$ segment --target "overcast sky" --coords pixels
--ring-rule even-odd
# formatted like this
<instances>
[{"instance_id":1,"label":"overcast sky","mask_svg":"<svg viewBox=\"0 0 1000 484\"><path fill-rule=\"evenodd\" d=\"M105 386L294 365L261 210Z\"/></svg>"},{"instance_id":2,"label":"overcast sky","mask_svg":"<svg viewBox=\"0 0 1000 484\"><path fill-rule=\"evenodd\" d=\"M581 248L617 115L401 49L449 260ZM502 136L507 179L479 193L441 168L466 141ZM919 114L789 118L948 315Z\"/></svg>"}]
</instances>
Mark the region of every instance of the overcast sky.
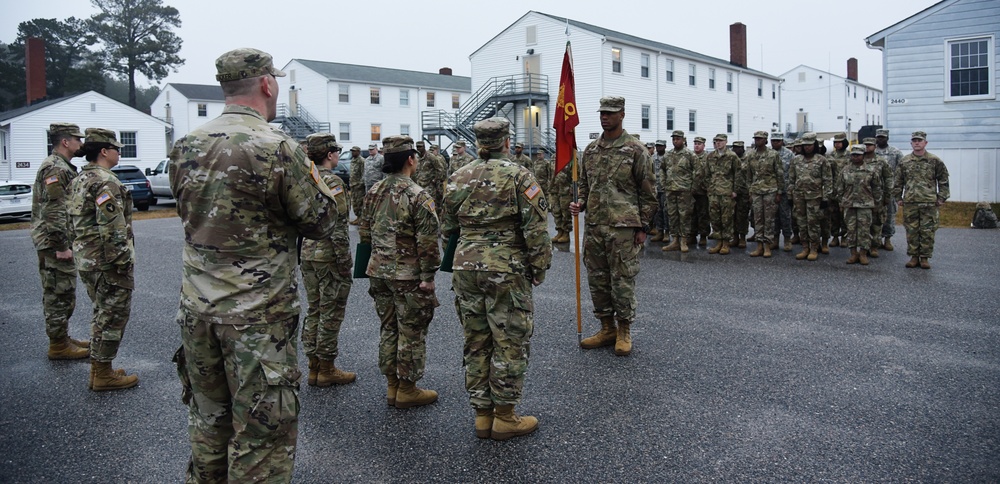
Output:
<instances>
[{"instance_id":1,"label":"overcast sky","mask_svg":"<svg viewBox=\"0 0 1000 484\"><path fill-rule=\"evenodd\" d=\"M729 24L740 21L748 26L748 66L778 76L801 64L845 76L848 57L859 59L859 82L882 89L881 52L867 48L863 39L938 2L934 0L841 0L836 2L808 0L774 0L763 2L728 0L679 1L673 0L619 2L522 0L487 2L475 0L440 0L421 2L394 0L373 1L253 0L163 0L180 11L182 26L177 32L183 40L181 55L187 62L161 82L214 84L214 59L221 53L237 47L256 47L272 54L279 69L292 58L328 61L431 72L450 66L456 75L471 76L469 55L530 10L556 15L680 47L725 60L729 59ZM87 18L97 11L87 0L6 1L0 25L0 41L8 43L15 39L19 22L36 18Z\"/></svg>"}]
</instances>

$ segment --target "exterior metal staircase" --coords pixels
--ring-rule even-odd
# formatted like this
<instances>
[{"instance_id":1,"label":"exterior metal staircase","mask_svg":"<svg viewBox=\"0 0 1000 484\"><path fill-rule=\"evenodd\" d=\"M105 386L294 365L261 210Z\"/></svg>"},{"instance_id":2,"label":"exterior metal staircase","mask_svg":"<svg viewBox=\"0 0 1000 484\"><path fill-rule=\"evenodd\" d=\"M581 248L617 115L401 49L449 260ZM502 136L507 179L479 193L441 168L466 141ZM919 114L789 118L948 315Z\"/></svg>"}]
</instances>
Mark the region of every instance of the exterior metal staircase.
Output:
<instances>
[{"instance_id":1,"label":"exterior metal staircase","mask_svg":"<svg viewBox=\"0 0 1000 484\"><path fill-rule=\"evenodd\" d=\"M272 122L280 124L280 128L290 136L299 141L304 140L308 135L321 132L330 132L330 122L320 122L308 113L300 104L296 105L294 110L290 109L287 104L278 104L276 116Z\"/></svg>"}]
</instances>

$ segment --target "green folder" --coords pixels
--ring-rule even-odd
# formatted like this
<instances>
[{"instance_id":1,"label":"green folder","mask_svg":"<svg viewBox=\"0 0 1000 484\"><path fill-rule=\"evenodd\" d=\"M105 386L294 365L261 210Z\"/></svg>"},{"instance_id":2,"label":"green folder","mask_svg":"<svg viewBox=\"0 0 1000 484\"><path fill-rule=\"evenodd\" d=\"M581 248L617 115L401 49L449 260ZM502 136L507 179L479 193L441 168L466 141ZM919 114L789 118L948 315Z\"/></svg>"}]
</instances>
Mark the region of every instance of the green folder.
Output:
<instances>
[{"instance_id":1,"label":"green folder","mask_svg":"<svg viewBox=\"0 0 1000 484\"><path fill-rule=\"evenodd\" d=\"M371 256L372 247L370 243L359 242L357 245L356 252L353 278L368 278L367 269Z\"/></svg>"},{"instance_id":2,"label":"green folder","mask_svg":"<svg viewBox=\"0 0 1000 484\"><path fill-rule=\"evenodd\" d=\"M459 236L458 232L450 235L444 252L439 270L445 272L453 272L453 264Z\"/></svg>"}]
</instances>

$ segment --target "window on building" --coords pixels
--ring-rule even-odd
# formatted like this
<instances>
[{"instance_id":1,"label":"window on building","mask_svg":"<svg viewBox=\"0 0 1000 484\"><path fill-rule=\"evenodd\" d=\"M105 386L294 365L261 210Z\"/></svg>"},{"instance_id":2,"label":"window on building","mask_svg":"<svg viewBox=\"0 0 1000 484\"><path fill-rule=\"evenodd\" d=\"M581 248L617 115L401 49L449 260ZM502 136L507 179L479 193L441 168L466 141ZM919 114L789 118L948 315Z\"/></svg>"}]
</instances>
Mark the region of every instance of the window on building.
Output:
<instances>
[{"instance_id":1,"label":"window on building","mask_svg":"<svg viewBox=\"0 0 1000 484\"><path fill-rule=\"evenodd\" d=\"M650 60L650 56L647 54L641 54L641 59L640 74L642 78L649 78Z\"/></svg>"},{"instance_id":2,"label":"window on building","mask_svg":"<svg viewBox=\"0 0 1000 484\"><path fill-rule=\"evenodd\" d=\"M207 104L203 103L198 103L197 106L197 113L198 117L207 117Z\"/></svg>"},{"instance_id":3,"label":"window on building","mask_svg":"<svg viewBox=\"0 0 1000 484\"><path fill-rule=\"evenodd\" d=\"M403 136L409 136L410 134L410 125L408 124L401 124L400 127L400 135Z\"/></svg>"},{"instance_id":4,"label":"window on building","mask_svg":"<svg viewBox=\"0 0 1000 484\"><path fill-rule=\"evenodd\" d=\"M526 34L526 45L532 45L537 43L537 26L532 25L530 26L526 26L525 32Z\"/></svg>"},{"instance_id":5,"label":"window on building","mask_svg":"<svg viewBox=\"0 0 1000 484\"><path fill-rule=\"evenodd\" d=\"M350 86L346 84L339 84L338 88L339 90L339 99L338 99L340 103L350 103L350 97L349 92Z\"/></svg>"},{"instance_id":6,"label":"window on building","mask_svg":"<svg viewBox=\"0 0 1000 484\"><path fill-rule=\"evenodd\" d=\"M642 129L646 130L650 129L650 105L641 105L641 123Z\"/></svg>"},{"instance_id":7,"label":"window on building","mask_svg":"<svg viewBox=\"0 0 1000 484\"><path fill-rule=\"evenodd\" d=\"M426 107L435 107L435 92L427 92L426 95Z\"/></svg>"},{"instance_id":8,"label":"window on building","mask_svg":"<svg viewBox=\"0 0 1000 484\"><path fill-rule=\"evenodd\" d=\"M798 75L798 82L802 83L805 82L806 82L806 73L804 72L799 72Z\"/></svg>"},{"instance_id":9,"label":"window on building","mask_svg":"<svg viewBox=\"0 0 1000 484\"><path fill-rule=\"evenodd\" d=\"M996 94L991 88L994 84L994 60L991 48L994 44L993 36L953 40L947 41L946 56L946 100L961 100L994 99Z\"/></svg>"},{"instance_id":10,"label":"window on building","mask_svg":"<svg viewBox=\"0 0 1000 484\"><path fill-rule=\"evenodd\" d=\"M611 52L612 73L622 73L622 53L621 48L616 47L612 47Z\"/></svg>"},{"instance_id":11,"label":"window on building","mask_svg":"<svg viewBox=\"0 0 1000 484\"><path fill-rule=\"evenodd\" d=\"M689 64L689 85L692 86L696 86L696 65L694 64Z\"/></svg>"},{"instance_id":12,"label":"window on building","mask_svg":"<svg viewBox=\"0 0 1000 484\"><path fill-rule=\"evenodd\" d=\"M856 87L857 86L853 86L853 98L855 99L857 98Z\"/></svg>"},{"instance_id":13,"label":"window on building","mask_svg":"<svg viewBox=\"0 0 1000 484\"><path fill-rule=\"evenodd\" d=\"M459 109L460 107L460 95L458 94L452 94L452 109Z\"/></svg>"},{"instance_id":14,"label":"window on building","mask_svg":"<svg viewBox=\"0 0 1000 484\"><path fill-rule=\"evenodd\" d=\"M339 123L339 139L342 141L351 141L350 128L350 123L345 123L341 122L343 123Z\"/></svg>"},{"instance_id":15,"label":"window on building","mask_svg":"<svg viewBox=\"0 0 1000 484\"><path fill-rule=\"evenodd\" d=\"M710 68L709 71L709 89L715 90L716 72L714 68Z\"/></svg>"},{"instance_id":16,"label":"window on building","mask_svg":"<svg viewBox=\"0 0 1000 484\"><path fill-rule=\"evenodd\" d=\"M727 92L733 92L733 73L731 72L727 72Z\"/></svg>"},{"instance_id":17,"label":"window on building","mask_svg":"<svg viewBox=\"0 0 1000 484\"><path fill-rule=\"evenodd\" d=\"M667 82L674 83L674 61L669 59L665 60L666 70L665 78Z\"/></svg>"},{"instance_id":18,"label":"window on building","mask_svg":"<svg viewBox=\"0 0 1000 484\"><path fill-rule=\"evenodd\" d=\"M370 103L374 105L380 105L380 88L376 88L372 87L374 88L370 88Z\"/></svg>"},{"instance_id":19,"label":"window on building","mask_svg":"<svg viewBox=\"0 0 1000 484\"><path fill-rule=\"evenodd\" d=\"M867 88L865 91L866 94L865 99L866 103L867 101L868 103L869 99Z\"/></svg>"},{"instance_id":20,"label":"window on building","mask_svg":"<svg viewBox=\"0 0 1000 484\"><path fill-rule=\"evenodd\" d=\"M399 103L401 107L409 107L409 102L410 96L409 98L410 91L407 89L400 89L400 96Z\"/></svg>"},{"instance_id":21,"label":"window on building","mask_svg":"<svg viewBox=\"0 0 1000 484\"><path fill-rule=\"evenodd\" d=\"M693 132L691 133L696 132L696 111L694 110L690 110L689 113L689 124L688 131Z\"/></svg>"},{"instance_id":22,"label":"window on building","mask_svg":"<svg viewBox=\"0 0 1000 484\"><path fill-rule=\"evenodd\" d=\"M726 127L727 133L733 133L733 114L730 113L726 115Z\"/></svg>"},{"instance_id":23,"label":"window on building","mask_svg":"<svg viewBox=\"0 0 1000 484\"><path fill-rule=\"evenodd\" d=\"M757 93L758 97L762 97L763 95L763 81L762 79L758 79Z\"/></svg>"},{"instance_id":24,"label":"window on building","mask_svg":"<svg viewBox=\"0 0 1000 484\"><path fill-rule=\"evenodd\" d=\"M772 83L772 99L776 99L776 84Z\"/></svg>"},{"instance_id":25,"label":"window on building","mask_svg":"<svg viewBox=\"0 0 1000 484\"><path fill-rule=\"evenodd\" d=\"M666 128L669 132L674 130L674 108L666 108Z\"/></svg>"},{"instance_id":26,"label":"window on building","mask_svg":"<svg viewBox=\"0 0 1000 484\"><path fill-rule=\"evenodd\" d=\"M121 158L137 158L137 133L134 131L121 131L119 134L119 140L123 145L120 150L120 154Z\"/></svg>"},{"instance_id":27,"label":"window on building","mask_svg":"<svg viewBox=\"0 0 1000 484\"><path fill-rule=\"evenodd\" d=\"M381 124L371 124L371 138L370 136L371 141L380 141L382 137L381 134Z\"/></svg>"}]
</instances>

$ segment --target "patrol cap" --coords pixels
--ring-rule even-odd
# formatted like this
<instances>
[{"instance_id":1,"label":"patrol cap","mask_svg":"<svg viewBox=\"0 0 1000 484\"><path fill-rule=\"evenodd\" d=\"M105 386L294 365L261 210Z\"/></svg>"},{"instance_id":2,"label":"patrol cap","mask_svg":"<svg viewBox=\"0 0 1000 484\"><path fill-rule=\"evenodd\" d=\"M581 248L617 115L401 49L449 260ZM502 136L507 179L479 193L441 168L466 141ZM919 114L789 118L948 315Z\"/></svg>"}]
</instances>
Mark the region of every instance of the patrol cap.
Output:
<instances>
[{"instance_id":1,"label":"patrol cap","mask_svg":"<svg viewBox=\"0 0 1000 484\"><path fill-rule=\"evenodd\" d=\"M475 123L473 129L477 139L477 143L481 148L490 149L500 148L503 144L510 136L510 123L507 119L500 117L493 117Z\"/></svg>"},{"instance_id":2,"label":"patrol cap","mask_svg":"<svg viewBox=\"0 0 1000 484\"><path fill-rule=\"evenodd\" d=\"M813 143L817 141L817 136L815 132L808 132L804 133L801 139L801 143L804 144L809 144Z\"/></svg>"},{"instance_id":3,"label":"patrol cap","mask_svg":"<svg viewBox=\"0 0 1000 484\"><path fill-rule=\"evenodd\" d=\"M425 147L425 142L422 140L420 140L415 143L416 148L417 147ZM384 140L383 142L383 146L385 144Z\"/></svg>"},{"instance_id":4,"label":"patrol cap","mask_svg":"<svg viewBox=\"0 0 1000 484\"><path fill-rule=\"evenodd\" d=\"M847 137L846 133L843 132L835 134L833 139L835 142L838 141L846 141Z\"/></svg>"},{"instance_id":5,"label":"patrol cap","mask_svg":"<svg viewBox=\"0 0 1000 484\"><path fill-rule=\"evenodd\" d=\"M439 149L439 146L436 144L431 144L430 147L431 150L435 150L435 151Z\"/></svg>"},{"instance_id":6,"label":"patrol cap","mask_svg":"<svg viewBox=\"0 0 1000 484\"><path fill-rule=\"evenodd\" d=\"M793 147L797 146L801 146L803 143L803 139L801 138L797 138L793 141L792 145Z\"/></svg>"},{"instance_id":7,"label":"patrol cap","mask_svg":"<svg viewBox=\"0 0 1000 484\"><path fill-rule=\"evenodd\" d=\"M339 151L340 145L337 143L334 135L330 133L314 133L316 134L311 134L306 137L306 151L311 155L319 154L321 155L331 151Z\"/></svg>"},{"instance_id":8,"label":"patrol cap","mask_svg":"<svg viewBox=\"0 0 1000 484\"><path fill-rule=\"evenodd\" d=\"M217 81L224 82L256 77L270 74L276 77L283 77L287 74L274 67L271 55L259 50L251 48L239 48L225 53L216 59Z\"/></svg>"},{"instance_id":9,"label":"patrol cap","mask_svg":"<svg viewBox=\"0 0 1000 484\"><path fill-rule=\"evenodd\" d=\"M613 96L607 96L600 99L600 107L599 112L619 112L624 110L625 104L625 100L623 97Z\"/></svg>"},{"instance_id":10,"label":"patrol cap","mask_svg":"<svg viewBox=\"0 0 1000 484\"><path fill-rule=\"evenodd\" d=\"M706 141L707 140L703 137L702 137L699 136L694 138L694 142L697 143L703 143L703 145Z\"/></svg>"},{"instance_id":11,"label":"patrol cap","mask_svg":"<svg viewBox=\"0 0 1000 484\"><path fill-rule=\"evenodd\" d=\"M118 142L114 131L102 128L87 128L85 132L86 134L85 143L108 143L116 147L121 148L124 144Z\"/></svg>"},{"instance_id":12,"label":"patrol cap","mask_svg":"<svg viewBox=\"0 0 1000 484\"><path fill-rule=\"evenodd\" d=\"M376 149L376 150L378 149L378 145L375 143L371 143L368 148L369 150Z\"/></svg>"},{"instance_id":13,"label":"patrol cap","mask_svg":"<svg viewBox=\"0 0 1000 484\"><path fill-rule=\"evenodd\" d=\"M655 145L656 146L666 146L666 144L667 144L665 140L656 140Z\"/></svg>"},{"instance_id":14,"label":"patrol cap","mask_svg":"<svg viewBox=\"0 0 1000 484\"><path fill-rule=\"evenodd\" d=\"M522 148L523 150L524 146L523 143L517 142L519 143L515 143L514 147L517 148Z\"/></svg>"},{"instance_id":15,"label":"patrol cap","mask_svg":"<svg viewBox=\"0 0 1000 484\"><path fill-rule=\"evenodd\" d=\"M755 138L761 138L766 139L768 138L768 134L767 132L762 130L758 130L757 132L756 130L752 137Z\"/></svg>"},{"instance_id":16,"label":"patrol cap","mask_svg":"<svg viewBox=\"0 0 1000 484\"><path fill-rule=\"evenodd\" d=\"M655 146L654 142L647 142L645 145L646 148L653 148Z\"/></svg>"},{"instance_id":17,"label":"patrol cap","mask_svg":"<svg viewBox=\"0 0 1000 484\"><path fill-rule=\"evenodd\" d=\"M80 129L78 125L69 123L50 123L49 130L50 135L63 135L80 138L84 138L86 135L80 132Z\"/></svg>"},{"instance_id":18,"label":"patrol cap","mask_svg":"<svg viewBox=\"0 0 1000 484\"><path fill-rule=\"evenodd\" d=\"M784 134L780 132L776 132L771 134L771 141L779 141L783 143L785 142L784 135Z\"/></svg>"},{"instance_id":19,"label":"patrol cap","mask_svg":"<svg viewBox=\"0 0 1000 484\"><path fill-rule=\"evenodd\" d=\"M732 145L734 147L745 147L745 142L743 141L734 141Z\"/></svg>"},{"instance_id":20,"label":"patrol cap","mask_svg":"<svg viewBox=\"0 0 1000 484\"><path fill-rule=\"evenodd\" d=\"M409 136L390 136L382 140L383 147L386 154L404 152L415 149L413 139Z\"/></svg>"},{"instance_id":21,"label":"patrol cap","mask_svg":"<svg viewBox=\"0 0 1000 484\"><path fill-rule=\"evenodd\" d=\"M889 130L885 129L877 129L876 132L876 137L888 137L889 135Z\"/></svg>"},{"instance_id":22,"label":"patrol cap","mask_svg":"<svg viewBox=\"0 0 1000 484\"><path fill-rule=\"evenodd\" d=\"M721 133L716 135L713 139L713 141L728 141L728 136L725 134L721 134Z\"/></svg>"},{"instance_id":23,"label":"patrol cap","mask_svg":"<svg viewBox=\"0 0 1000 484\"><path fill-rule=\"evenodd\" d=\"M914 139L926 140L927 135L926 132L922 131L915 131L912 133L911 140Z\"/></svg>"},{"instance_id":24,"label":"patrol cap","mask_svg":"<svg viewBox=\"0 0 1000 484\"><path fill-rule=\"evenodd\" d=\"M462 140L458 140L460 141L456 141L454 144L455 147L466 147L466 141Z\"/></svg>"},{"instance_id":25,"label":"patrol cap","mask_svg":"<svg viewBox=\"0 0 1000 484\"><path fill-rule=\"evenodd\" d=\"M354 151L360 152L361 148L358 146L352 146L350 150L352 152L356 152Z\"/></svg>"},{"instance_id":26,"label":"patrol cap","mask_svg":"<svg viewBox=\"0 0 1000 484\"><path fill-rule=\"evenodd\" d=\"M862 143L868 145L875 145L876 143L876 139L871 137L867 137L863 139Z\"/></svg>"},{"instance_id":27,"label":"patrol cap","mask_svg":"<svg viewBox=\"0 0 1000 484\"><path fill-rule=\"evenodd\" d=\"M856 144L851 147L850 154L853 155L864 155L865 153L865 148L861 145Z\"/></svg>"}]
</instances>

